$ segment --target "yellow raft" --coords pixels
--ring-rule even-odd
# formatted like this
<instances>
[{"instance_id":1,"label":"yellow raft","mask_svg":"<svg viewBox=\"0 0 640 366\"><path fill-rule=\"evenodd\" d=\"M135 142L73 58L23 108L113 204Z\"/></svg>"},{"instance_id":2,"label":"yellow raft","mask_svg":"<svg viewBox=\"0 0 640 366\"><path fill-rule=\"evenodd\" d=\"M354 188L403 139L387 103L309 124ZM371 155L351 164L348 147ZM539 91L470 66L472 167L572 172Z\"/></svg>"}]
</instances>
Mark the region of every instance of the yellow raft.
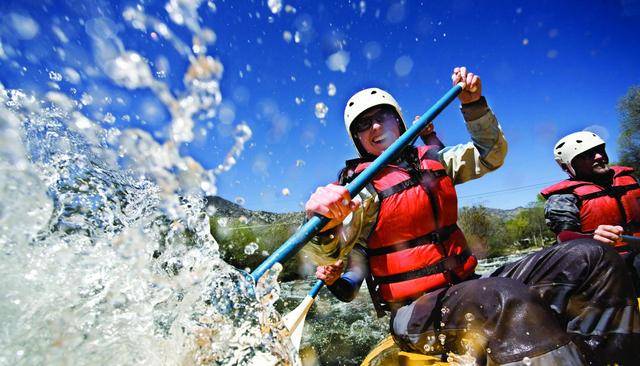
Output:
<instances>
[{"instance_id":1,"label":"yellow raft","mask_svg":"<svg viewBox=\"0 0 640 366\"><path fill-rule=\"evenodd\" d=\"M361 366L389 366L393 365L408 366L424 366L428 365L443 366L448 365L448 362L442 362L440 356L430 356L402 351L398 347L390 335L384 339L369 353L361 364Z\"/></svg>"},{"instance_id":2,"label":"yellow raft","mask_svg":"<svg viewBox=\"0 0 640 366\"><path fill-rule=\"evenodd\" d=\"M377 344L373 350L368 354L361 364L361 366L390 366L394 365L405 366L445 366L449 365L449 362L443 361L441 356L432 356L401 351L397 345L396 345L391 336L388 336ZM638 304L640 309L640 298L638 298Z\"/></svg>"}]
</instances>

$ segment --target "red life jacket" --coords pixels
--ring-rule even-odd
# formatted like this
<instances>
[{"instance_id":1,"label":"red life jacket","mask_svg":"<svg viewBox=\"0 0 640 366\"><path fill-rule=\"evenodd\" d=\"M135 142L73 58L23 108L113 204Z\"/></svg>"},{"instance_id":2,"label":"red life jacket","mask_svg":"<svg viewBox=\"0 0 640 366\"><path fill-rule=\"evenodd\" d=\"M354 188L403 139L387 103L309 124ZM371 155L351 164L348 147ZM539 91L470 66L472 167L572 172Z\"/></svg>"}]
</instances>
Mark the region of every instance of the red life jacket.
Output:
<instances>
[{"instance_id":1,"label":"red life jacket","mask_svg":"<svg viewBox=\"0 0 640 366\"><path fill-rule=\"evenodd\" d=\"M581 232L590 234L594 232L599 225L618 225L623 227L626 233L640 237L640 186L637 181L632 175L634 169L627 167L613 166L614 175L612 185L607 187L600 186L592 182L573 180L566 180L546 188L540 192L546 198L556 194L573 194L577 197L580 210L580 216ZM624 247L624 242L618 245Z\"/></svg>"},{"instance_id":2,"label":"red life jacket","mask_svg":"<svg viewBox=\"0 0 640 366\"><path fill-rule=\"evenodd\" d=\"M396 165L388 165L373 179L372 184L380 200L380 206L375 227L368 238L366 251L377 294L387 303L416 298L425 293L458 282L473 273L477 263L476 258L470 254L464 235L457 225L457 198L453 182L439 161L427 157L430 147L423 146L417 149L420 169L409 170ZM370 163L366 162L357 164L355 170L356 174L364 170Z\"/></svg>"}]
</instances>

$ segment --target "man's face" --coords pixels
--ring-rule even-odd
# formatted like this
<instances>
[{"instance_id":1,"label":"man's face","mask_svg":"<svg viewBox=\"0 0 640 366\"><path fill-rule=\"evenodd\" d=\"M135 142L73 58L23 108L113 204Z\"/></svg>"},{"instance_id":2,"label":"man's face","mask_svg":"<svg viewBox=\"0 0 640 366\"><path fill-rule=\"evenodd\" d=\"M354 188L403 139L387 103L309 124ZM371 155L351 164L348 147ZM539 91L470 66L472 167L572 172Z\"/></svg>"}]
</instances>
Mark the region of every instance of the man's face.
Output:
<instances>
[{"instance_id":1,"label":"man's face","mask_svg":"<svg viewBox=\"0 0 640 366\"><path fill-rule=\"evenodd\" d=\"M369 153L376 156L382 154L400 135L399 120L396 114L391 110L383 108L374 108L363 113L357 120L354 127L359 141L364 149Z\"/></svg>"},{"instance_id":2,"label":"man's face","mask_svg":"<svg viewBox=\"0 0 640 366\"><path fill-rule=\"evenodd\" d=\"M604 145L600 145L584 152L575 157L572 161L571 164L576 174L576 178L588 180L601 177L609 173L610 169L608 166L609 161Z\"/></svg>"}]
</instances>

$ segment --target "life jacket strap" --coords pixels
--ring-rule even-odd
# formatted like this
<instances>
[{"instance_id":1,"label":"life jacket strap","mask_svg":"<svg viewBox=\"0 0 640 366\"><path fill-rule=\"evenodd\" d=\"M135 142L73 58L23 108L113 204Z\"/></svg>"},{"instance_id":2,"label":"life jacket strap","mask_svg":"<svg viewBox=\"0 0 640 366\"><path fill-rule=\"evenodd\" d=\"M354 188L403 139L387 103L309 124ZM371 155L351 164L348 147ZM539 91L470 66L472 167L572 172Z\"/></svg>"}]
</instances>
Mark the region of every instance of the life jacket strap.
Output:
<instances>
[{"instance_id":1,"label":"life jacket strap","mask_svg":"<svg viewBox=\"0 0 640 366\"><path fill-rule=\"evenodd\" d=\"M377 193L381 201L382 200L392 195L400 192L412 187L420 184L420 180L416 177L412 177L388 188ZM425 174L429 174L431 177L436 178L446 176L446 170L424 170L420 169L420 177Z\"/></svg>"},{"instance_id":2,"label":"life jacket strap","mask_svg":"<svg viewBox=\"0 0 640 366\"><path fill-rule=\"evenodd\" d=\"M410 240L383 247L372 249L367 248L366 252L369 257L384 255L416 247L435 243L439 244L449 239L452 234L459 229L457 224L452 224L428 233L415 239Z\"/></svg>"},{"instance_id":3,"label":"life jacket strap","mask_svg":"<svg viewBox=\"0 0 640 366\"><path fill-rule=\"evenodd\" d=\"M640 185L637 183L623 186L611 186L604 189L598 192L591 193L579 196L581 200L587 200L604 196L619 197L623 195L627 192L631 190L640 188Z\"/></svg>"},{"instance_id":4,"label":"life jacket strap","mask_svg":"<svg viewBox=\"0 0 640 366\"><path fill-rule=\"evenodd\" d=\"M464 264L471 254L467 251L465 251L458 255L448 256L436 263L416 270L396 274L387 276L375 276L374 280L377 285L383 284L387 284L406 281L418 278L454 270Z\"/></svg>"}]
</instances>

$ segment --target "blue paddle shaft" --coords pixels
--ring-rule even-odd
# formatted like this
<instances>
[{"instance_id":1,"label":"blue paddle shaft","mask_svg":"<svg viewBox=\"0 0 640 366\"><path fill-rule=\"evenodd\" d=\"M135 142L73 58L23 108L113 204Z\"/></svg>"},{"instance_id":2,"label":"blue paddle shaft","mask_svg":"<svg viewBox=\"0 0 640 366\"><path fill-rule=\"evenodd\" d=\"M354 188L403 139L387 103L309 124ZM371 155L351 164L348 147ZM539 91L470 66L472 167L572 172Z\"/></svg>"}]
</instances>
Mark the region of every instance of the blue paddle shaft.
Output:
<instances>
[{"instance_id":1,"label":"blue paddle shaft","mask_svg":"<svg viewBox=\"0 0 640 366\"><path fill-rule=\"evenodd\" d=\"M309 290L308 296L315 298L321 289L324 285L324 283L322 280L318 280L314 285L310 291Z\"/></svg>"},{"instance_id":2,"label":"blue paddle shaft","mask_svg":"<svg viewBox=\"0 0 640 366\"><path fill-rule=\"evenodd\" d=\"M425 127L448 105L455 99L462 90L462 85L458 84L453 87L425 113L404 133L390 146L379 156L360 174L350 183L346 187L352 197L358 194L374 177L383 167L397 158L401 153L404 148L412 144L420 134ZM251 275L256 282L263 276L265 272L278 262L283 263L292 257L331 220L320 215L315 215L308 221L294 234L252 272Z\"/></svg>"},{"instance_id":3,"label":"blue paddle shaft","mask_svg":"<svg viewBox=\"0 0 640 366\"><path fill-rule=\"evenodd\" d=\"M640 237L636 237L628 235L620 235L620 238L627 244L626 247L627 247L633 251L640 251Z\"/></svg>"}]
</instances>

